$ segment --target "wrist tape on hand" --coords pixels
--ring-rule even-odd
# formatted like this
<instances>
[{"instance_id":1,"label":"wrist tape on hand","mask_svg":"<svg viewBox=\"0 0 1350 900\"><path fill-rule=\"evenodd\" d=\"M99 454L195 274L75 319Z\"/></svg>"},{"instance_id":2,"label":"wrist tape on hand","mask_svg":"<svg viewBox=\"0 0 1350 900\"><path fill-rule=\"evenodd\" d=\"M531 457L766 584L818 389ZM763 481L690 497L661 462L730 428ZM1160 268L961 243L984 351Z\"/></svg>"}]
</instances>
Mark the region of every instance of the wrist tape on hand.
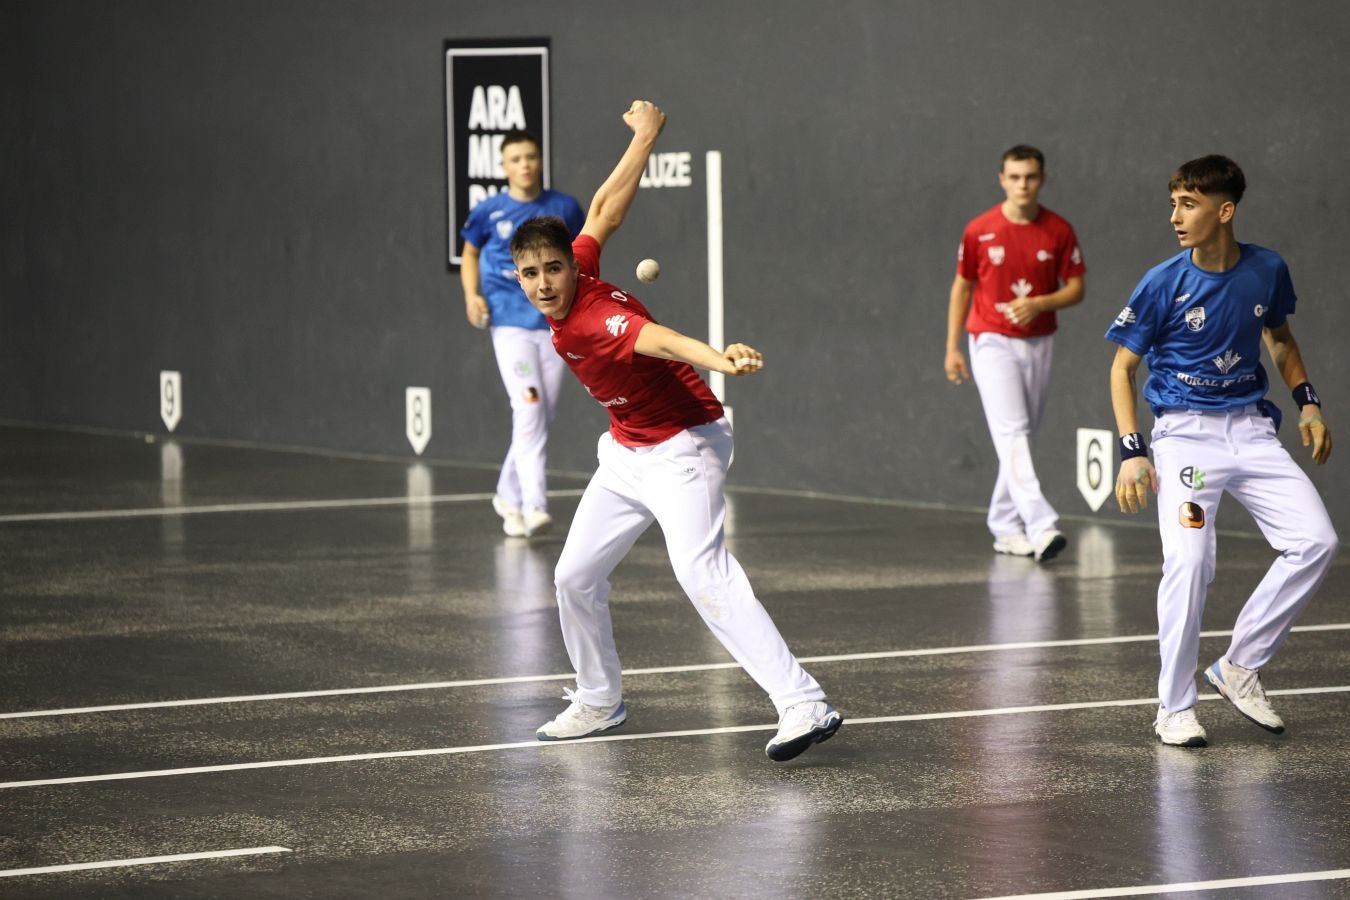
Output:
<instances>
[{"instance_id":1,"label":"wrist tape on hand","mask_svg":"<svg viewBox=\"0 0 1350 900\"><path fill-rule=\"evenodd\" d=\"M1320 399L1312 385L1307 382L1303 382L1293 390L1293 398L1296 404L1300 408L1309 404L1320 406Z\"/></svg>"},{"instance_id":2,"label":"wrist tape on hand","mask_svg":"<svg viewBox=\"0 0 1350 900\"><path fill-rule=\"evenodd\" d=\"M1148 449L1142 434L1137 431L1123 436L1119 440L1120 453L1122 463L1126 460L1137 457L1147 457Z\"/></svg>"}]
</instances>

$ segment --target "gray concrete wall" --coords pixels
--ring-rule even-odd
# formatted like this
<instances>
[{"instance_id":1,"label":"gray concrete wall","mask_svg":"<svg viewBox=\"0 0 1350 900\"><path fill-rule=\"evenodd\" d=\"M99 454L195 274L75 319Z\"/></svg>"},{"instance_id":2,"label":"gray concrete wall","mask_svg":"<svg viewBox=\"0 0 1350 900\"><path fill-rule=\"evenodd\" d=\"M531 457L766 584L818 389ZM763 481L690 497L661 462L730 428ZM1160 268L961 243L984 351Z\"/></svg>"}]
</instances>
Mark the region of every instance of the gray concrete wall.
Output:
<instances>
[{"instance_id":1,"label":"gray concrete wall","mask_svg":"<svg viewBox=\"0 0 1350 900\"><path fill-rule=\"evenodd\" d=\"M456 276L446 270L441 41L450 38L548 35L553 40L554 185L587 199L627 142L619 113L634 95L655 98L671 115L660 149L693 153L694 186L644 191L605 259L607 275L636 291L668 325L702 335L706 286L703 153L724 154L728 339L757 343L770 358L764 376L730 383L738 430L737 484L983 505L996 470L974 386L949 387L941 373L946 298L963 223L1001 198L995 177L1000 150L1026 140L1049 155L1045 203L1075 224L1088 258L1088 300L1062 316L1052 403L1037 452L1043 484L1064 513L1087 513L1074 487L1075 428L1112 428L1106 377L1112 349L1101 336L1143 271L1176 250L1167 222L1166 178L1178 162L1210 151L1233 155L1250 177L1237 234L1285 253L1302 300L1294 324L1334 428L1346 431L1350 326L1340 273L1350 196L1344 165L1350 130L1340 89L1350 81L1350 14L1340 2L985 2L701 3L188 2L8 3L4 7L0 341L0 418L157 432L159 370L184 373L184 435L412 455L403 434L403 388L429 385L435 402L429 457L495 463L507 444L508 420L487 339L464 323ZM589 470L604 414L570 381L551 448L554 468ZM1345 451L1314 476L1343 528L1350 510ZM661 281L637 286L631 266L646 255L663 261Z\"/></svg>"}]
</instances>

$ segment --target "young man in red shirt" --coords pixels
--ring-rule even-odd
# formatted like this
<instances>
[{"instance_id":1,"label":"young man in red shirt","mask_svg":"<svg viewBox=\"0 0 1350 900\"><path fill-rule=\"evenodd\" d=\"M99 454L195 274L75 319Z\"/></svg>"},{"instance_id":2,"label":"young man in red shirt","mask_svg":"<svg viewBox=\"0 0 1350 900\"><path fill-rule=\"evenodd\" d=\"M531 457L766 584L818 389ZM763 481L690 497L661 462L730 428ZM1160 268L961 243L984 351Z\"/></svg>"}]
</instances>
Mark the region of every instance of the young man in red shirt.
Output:
<instances>
[{"instance_id":1,"label":"young man in red shirt","mask_svg":"<svg viewBox=\"0 0 1350 900\"><path fill-rule=\"evenodd\" d=\"M573 242L563 221L552 217L524 222L510 242L518 279L528 299L547 318L555 348L591 395L610 413L611 427L599 440L597 470L578 505L555 575L563 638L577 675L577 690L564 692L572 704L536 732L540 740L571 740L617 727L625 721L620 662L614 642L608 599L610 573L654 520L661 525L676 578L714 635L770 697L779 714L779 729L765 751L775 762L790 759L837 732L843 717L827 702L819 684L798 664L724 543L725 480L732 453L732 432L721 405L692 367L738 376L760 371L763 354L738 342L721 351L656 323L639 300L599 277L600 249L623 221L666 116L652 103L636 100L623 118L635 134L619 163L594 196L580 235Z\"/></svg>"},{"instance_id":2,"label":"young man in red shirt","mask_svg":"<svg viewBox=\"0 0 1350 900\"><path fill-rule=\"evenodd\" d=\"M1047 561L1063 550L1068 541L1057 528L1057 513L1043 495L1031 458L1031 446L1047 400L1057 312L1083 300L1085 267L1074 231L1067 221L1038 203L1044 180L1044 156L1036 148L1019 144L1004 153L998 179L1007 199L971 221L965 229L950 293L945 368L947 379L956 385L974 376L1000 465L986 520L997 552ZM962 328L970 333L970 366L959 348Z\"/></svg>"}]
</instances>

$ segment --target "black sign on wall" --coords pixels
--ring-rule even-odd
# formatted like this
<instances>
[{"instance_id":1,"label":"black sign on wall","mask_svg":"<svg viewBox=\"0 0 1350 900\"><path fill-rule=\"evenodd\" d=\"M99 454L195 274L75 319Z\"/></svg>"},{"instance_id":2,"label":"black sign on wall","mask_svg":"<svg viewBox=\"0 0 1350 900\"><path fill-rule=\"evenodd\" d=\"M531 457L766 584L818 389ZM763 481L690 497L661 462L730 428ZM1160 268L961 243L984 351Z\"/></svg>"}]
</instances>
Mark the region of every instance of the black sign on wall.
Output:
<instances>
[{"instance_id":1,"label":"black sign on wall","mask_svg":"<svg viewBox=\"0 0 1350 900\"><path fill-rule=\"evenodd\" d=\"M501 139L508 131L518 128L532 132L541 142L544 187L551 185L549 43L547 38L445 41L445 82L448 191L448 263L453 269L461 264L462 239L458 233L470 209L483 199L507 188L500 164Z\"/></svg>"}]
</instances>

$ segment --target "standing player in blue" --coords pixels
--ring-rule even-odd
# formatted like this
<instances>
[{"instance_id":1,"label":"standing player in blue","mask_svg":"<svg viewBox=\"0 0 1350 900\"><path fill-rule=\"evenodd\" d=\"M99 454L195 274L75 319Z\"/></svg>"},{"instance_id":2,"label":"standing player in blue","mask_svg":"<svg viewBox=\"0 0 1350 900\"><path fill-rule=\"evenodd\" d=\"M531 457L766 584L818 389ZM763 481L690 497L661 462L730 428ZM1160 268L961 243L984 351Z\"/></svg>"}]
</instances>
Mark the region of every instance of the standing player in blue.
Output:
<instances>
[{"instance_id":1,"label":"standing player in blue","mask_svg":"<svg viewBox=\"0 0 1350 900\"><path fill-rule=\"evenodd\" d=\"M1319 493L1276 438L1280 411L1265 398L1269 380L1259 361L1263 339L1299 410L1298 431L1318 465L1327 461L1332 441L1288 320L1296 299L1287 265L1275 251L1235 241L1232 221L1246 186L1242 170L1227 157L1212 155L1184 163L1170 179L1171 220L1183 252L1148 271L1105 336L1119 345L1110 375L1112 403L1120 435L1122 462L1115 491L1122 511L1134 513L1147 506L1149 487L1156 493L1164 559L1158 598L1161 668L1155 733L1165 745L1205 746L1206 733L1195 717L1195 673L1206 590L1215 572L1216 522L1221 495L1227 490L1251 514L1279 556L1239 613L1227 652L1204 671L1205 679L1245 717L1270 732L1282 733L1285 726L1266 698L1257 673L1273 656L1324 577L1339 543ZM1150 374L1143 393L1154 414L1153 465L1138 427L1135 376L1140 360L1146 358Z\"/></svg>"},{"instance_id":2,"label":"standing player in blue","mask_svg":"<svg viewBox=\"0 0 1350 900\"><path fill-rule=\"evenodd\" d=\"M529 132L514 130L504 136L500 154L509 187L473 207L461 232L465 242L460 274L469 324L481 329L490 327L496 359L512 410L512 440L504 461L493 500L494 510L503 518L503 530L508 536L527 537L547 530L552 521L548 513L545 475L548 429L554 418L565 367L553 349L544 317L532 307L517 283L509 246L518 226L531 218L553 215L562 218L574 238L583 226L585 215L574 197L543 188L540 144Z\"/></svg>"}]
</instances>

